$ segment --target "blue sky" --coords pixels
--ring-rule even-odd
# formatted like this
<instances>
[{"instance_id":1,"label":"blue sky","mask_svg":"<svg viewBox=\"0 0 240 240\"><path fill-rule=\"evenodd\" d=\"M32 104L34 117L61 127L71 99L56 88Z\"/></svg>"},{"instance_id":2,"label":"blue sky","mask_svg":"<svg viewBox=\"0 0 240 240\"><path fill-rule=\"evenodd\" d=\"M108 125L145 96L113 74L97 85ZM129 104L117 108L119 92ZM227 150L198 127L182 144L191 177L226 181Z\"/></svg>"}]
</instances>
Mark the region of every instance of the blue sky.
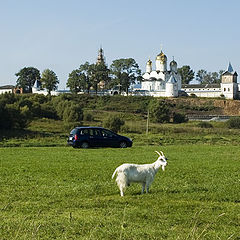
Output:
<instances>
[{"instance_id":1,"label":"blue sky","mask_svg":"<svg viewBox=\"0 0 240 240\"><path fill-rule=\"evenodd\" d=\"M145 64L149 57L155 64L155 58L162 48L170 63L173 55L179 66L188 65L196 72L201 68L211 72L226 68L230 60L234 69L240 74L240 41L240 31L239 22L240 0L220 0L144 0L123 0L119 1L111 0L94 1L70 0L0 0L0 85L16 83L15 73L24 67L32 66L38 68L41 72L48 67L57 74L60 82L59 89L66 88L66 84L69 73L87 61L93 64L96 60L98 50L101 45L104 50L106 61L109 66L114 59L131 57L136 60L143 72L145 68Z\"/></svg>"}]
</instances>

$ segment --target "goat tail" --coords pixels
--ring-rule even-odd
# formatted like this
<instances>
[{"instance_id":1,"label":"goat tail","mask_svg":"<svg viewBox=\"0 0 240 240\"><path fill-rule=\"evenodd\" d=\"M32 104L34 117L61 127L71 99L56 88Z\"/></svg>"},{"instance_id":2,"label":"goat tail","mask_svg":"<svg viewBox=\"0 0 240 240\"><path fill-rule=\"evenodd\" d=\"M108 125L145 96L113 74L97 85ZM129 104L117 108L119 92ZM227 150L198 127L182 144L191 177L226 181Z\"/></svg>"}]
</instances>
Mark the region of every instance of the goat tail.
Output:
<instances>
[{"instance_id":1,"label":"goat tail","mask_svg":"<svg viewBox=\"0 0 240 240\"><path fill-rule=\"evenodd\" d=\"M113 179L118 170L118 168L116 168L112 176L112 180Z\"/></svg>"}]
</instances>

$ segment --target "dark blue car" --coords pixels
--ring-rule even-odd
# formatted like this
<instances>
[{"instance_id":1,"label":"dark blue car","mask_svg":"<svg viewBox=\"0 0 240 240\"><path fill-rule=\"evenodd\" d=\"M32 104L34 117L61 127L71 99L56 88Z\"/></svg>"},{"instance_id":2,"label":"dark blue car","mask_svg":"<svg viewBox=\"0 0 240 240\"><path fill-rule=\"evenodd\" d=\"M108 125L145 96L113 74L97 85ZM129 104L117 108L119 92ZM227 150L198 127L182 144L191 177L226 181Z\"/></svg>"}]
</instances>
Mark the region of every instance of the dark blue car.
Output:
<instances>
[{"instance_id":1,"label":"dark blue car","mask_svg":"<svg viewBox=\"0 0 240 240\"><path fill-rule=\"evenodd\" d=\"M131 147L132 145L132 141L130 138L123 136L117 134L107 129L100 127L75 127L70 133L70 135L68 139L68 144L75 148L82 147L80 148L99 147L118 147L122 148Z\"/></svg>"}]
</instances>

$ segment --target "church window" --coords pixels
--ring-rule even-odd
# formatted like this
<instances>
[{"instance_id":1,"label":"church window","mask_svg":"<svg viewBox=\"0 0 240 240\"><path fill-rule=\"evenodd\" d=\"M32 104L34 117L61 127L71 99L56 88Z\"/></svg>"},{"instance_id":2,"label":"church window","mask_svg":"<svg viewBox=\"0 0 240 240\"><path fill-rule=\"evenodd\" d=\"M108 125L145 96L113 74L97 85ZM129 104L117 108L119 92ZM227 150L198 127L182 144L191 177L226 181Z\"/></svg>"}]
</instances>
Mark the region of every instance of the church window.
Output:
<instances>
[{"instance_id":1,"label":"church window","mask_svg":"<svg viewBox=\"0 0 240 240\"><path fill-rule=\"evenodd\" d=\"M230 91L230 88L228 88L228 91Z\"/></svg>"},{"instance_id":2,"label":"church window","mask_svg":"<svg viewBox=\"0 0 240 240\"><path fill-rule=\"evenodd\" d=\"M226 88L224 88L224 91L226 91Z\"/></svg>"}]
</instances>

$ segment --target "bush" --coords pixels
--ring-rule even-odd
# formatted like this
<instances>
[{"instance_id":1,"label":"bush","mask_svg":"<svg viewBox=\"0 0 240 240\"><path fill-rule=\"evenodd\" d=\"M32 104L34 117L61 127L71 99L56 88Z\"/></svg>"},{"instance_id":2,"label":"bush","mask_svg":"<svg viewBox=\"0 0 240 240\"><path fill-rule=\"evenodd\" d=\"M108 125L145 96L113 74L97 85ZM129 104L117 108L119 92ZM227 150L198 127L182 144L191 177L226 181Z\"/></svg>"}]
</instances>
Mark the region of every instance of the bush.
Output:
<instances>
[{"instance_id":1,"label":"bush","mask_svg":"<svg viewBox=\"0 0 240 240\"><path fill-rule=\"evenodd\" d=\"M26 127L31 120L31 112L30 112L28 107L27 106L21 107L17 106L19 105L15 103L16 104L7 104L4 109L1 110L4 112L4 118L0 120L0 128L4 128L11 129L15 128L18 129L22 129Z\"/></svg>"},{"instance_id":2,"label":"bush","mask_svg":"<svg viewBox=\"0 0 240 240\"><path fill-rule=\"evenodd\" d=\"M109 117L105 120L103 124L104 124L104 127L108 128L114 132L116 132L117 133L125 123L125 121L119 117L117 116L111 116Z\"/></svg>"},{"instance_id":3,"label":"bush","mask_svg":"<svg viewBox=\"0 0 240 240\"><path fill-rule=\"evenodd\" d=\"M160 123L166 123L170 121L170 104L165 100L155 100L155 99L150 102L150 108L149 106L150 112L151 119L155 122Z\"/></svg>"},{"instance_id":4,"label":"bush","mask_svg":"<svg viewBox=\"0 0 240 240\"><path fill-rule=\"evenodd\" d=\"M182 113L175 113L174 111L173 116L173 123L183 123L188 121L188 119L186 115Z\"/></svg>"},{"instance_id":5,"label":"bush","mask_svg":"<svg viewBox=\"0 0 240 240\"><path fill-rule=\"evenodd\" d=\"M83 113L81 108L77 105L73 104L69 104L65 109L63 113L63 120L65 123L74 122L80 122L83 118Z\"/></svg>"},{"instance_id":6,"label":"bush","mask_svg":"<svg viewBox=\"0 0 240 240\"><path fill-rule=\"evenodd\" d=\"M226 126L229 128L240 129L240 117L233 117L235 118L231 118L226 122Z\"/></svg>"},{"instance_id":7,"label":"bush","mask_svg":"<svg viewBox=\"0 0 240 240\"><path fill-rule=\"evenodd\" d=\"M191 93L190 96L192 98L197 98L197 96L193 93Z\"/></svg>"},{"instance_id":8,"label":"bush","mask_svg":"<svg viewBox=\"0 0 240 240\"><path fill-rule=\"evenodd\" d=\"M86 121L94 121L94 116L90 113L85 113L83 117L83 120Z\"/></svg>"},{"instance_id":9,"label":"bush","mask_svg":"<svg viewBox=\"0 0 240 240\"><path fill-rule=\"evenodd\" d=\"M199 123L198 124L197 126L201 128L213 128L213 125L211 123L204 121L203 121Z\"/></svg>"},{"instance_id":10,"label":"bush","mask_svg":"<svg viewBox=\"0 0 240 240\"><path fill-rule=\"evenodd\" d=\"M57 113L53 106L49 103L44 103L40 105L40 113L38 113L38 118L40 114L41 117L50 118L48 119L53 119L57 120L58 118Z\"/></svg>"}]
</instances>

